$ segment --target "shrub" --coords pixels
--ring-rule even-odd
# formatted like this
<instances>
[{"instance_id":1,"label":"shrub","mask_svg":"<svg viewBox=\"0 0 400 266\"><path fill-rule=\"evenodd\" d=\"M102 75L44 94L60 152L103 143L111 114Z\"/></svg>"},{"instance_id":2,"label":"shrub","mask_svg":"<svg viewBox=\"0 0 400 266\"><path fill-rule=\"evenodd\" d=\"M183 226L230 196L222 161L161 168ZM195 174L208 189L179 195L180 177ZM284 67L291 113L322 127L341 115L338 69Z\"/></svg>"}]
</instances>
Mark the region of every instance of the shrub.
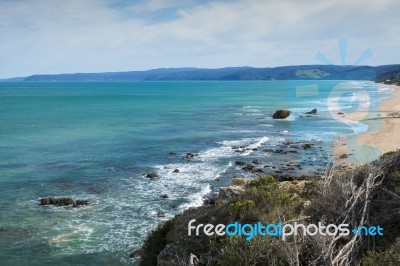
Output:
<instances>
[{"instance_id":1,"label":"shrub","mask_svg":"<svg viewBox=\"0 0 400 266\"><path fill-rule=\"evenodd\" d=\"M157 256L164 248L168 243L166 238L167 234L171 229L174 224L174 220L169 220L164 223L158 225L156 229L150 233L144 243L143 248L143 252L140 265L144 266L151 265L157 265Z\"/></svg>"},{"instance_id":2,"label":"shrub","mask_svg":"<svg viewBox=\"0 0 400 266\"><path fill-rule=\"evenodd\" d=\"M392 266L396 266L400 265L400 254L397 253L392 250L386 250L384 251L368 251L366 255L362 258L362 260L360 264L362 266L374 266L379 265Z\"/></svg>"}]
</instances>

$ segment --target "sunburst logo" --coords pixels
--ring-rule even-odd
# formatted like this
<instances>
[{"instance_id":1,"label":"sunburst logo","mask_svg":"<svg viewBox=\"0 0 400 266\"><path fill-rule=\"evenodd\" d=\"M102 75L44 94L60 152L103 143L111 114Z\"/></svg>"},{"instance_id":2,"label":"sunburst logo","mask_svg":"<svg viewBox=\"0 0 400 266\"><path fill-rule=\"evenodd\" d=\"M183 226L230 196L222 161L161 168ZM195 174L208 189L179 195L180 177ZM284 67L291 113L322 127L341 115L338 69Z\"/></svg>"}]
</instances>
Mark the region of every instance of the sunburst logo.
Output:
<instances>
[{"instance_id":1,"label":"sunburst logo","mask_svg":"<svg viewBox=\"0 0 400 266\"><path fill-rule=\"evenodd\" d=\"M345 65L346 63L347 52L348 46L348 40L346 39L339 39L338 41L339 51L340 55L341 65ZM368 59L373 56L372 49L368 48L356 59L357 60L350 65L356 66L360 65ZM315 57L317 60L324 64L329 65L334 65L332 61L333 60L328 59L323 53L319 52L318 52Z\"/></svg>"},{"instance_id":2,"label":"sunburst logo","mask_svg":"<svg viewBox=\"0 0 400 266\"><path fill-rule=\"evenodd\" d=\"M378 88L374 82L376 75L374 68L364 65L373 55L371 48L366 49L352 62L348 64L348 51L349 43L347 39L338 39L339 53L339 58L336 63L320 51L316 53L315 58L324 65L318 69L327 69L328 73L321 73L329 77L329 82L323 80L325 76L321 75L320 80L294 81L288 83L289 87L294 87L294 97L289 97L295 101L294 105L299 101L314 102L318 101L321 108L327 110L330 117L339 122L347 125L356 134L349 134L344 141L347 148L345 152L350 163L366 163L378 159L380 155L380 151L369 145L359 143L358 139L358 135L364 131L377 131L381 129L380 119L376 117L380 115L379 106L379 92ZM326 68L327 65L331 65L332 69ZM339 67L333 70L334 65ZM320 115L323 116L324 112Z\"/></svg>"}]
</instances>

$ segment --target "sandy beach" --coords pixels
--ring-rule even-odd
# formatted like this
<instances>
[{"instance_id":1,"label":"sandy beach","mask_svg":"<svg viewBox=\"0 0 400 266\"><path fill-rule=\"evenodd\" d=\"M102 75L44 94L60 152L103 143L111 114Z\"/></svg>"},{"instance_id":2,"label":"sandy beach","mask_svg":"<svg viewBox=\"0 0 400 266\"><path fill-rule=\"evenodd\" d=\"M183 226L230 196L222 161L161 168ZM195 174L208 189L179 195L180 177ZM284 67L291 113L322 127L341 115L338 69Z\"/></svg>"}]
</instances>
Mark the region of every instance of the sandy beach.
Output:
<instances>
[{"instance_id":1,"label":"sandy beach","mask_svg":"<svg viewBox=\"0 0 400 266\"><path fill-rule=\"evenodd\" d=\"M368 125L368 131L355 136L351 138L340 138L334 142L332 151L336 159L340 163L354 163L352 164L364 163L372 160L384 153L400 149L400 86L377 83L379 87L389 87L395 90L391 98L380 102L379 108L372 111L362 110L349 114L337 114L345 123L357 122L357 121Z\"/></svg>"}]
</instances>

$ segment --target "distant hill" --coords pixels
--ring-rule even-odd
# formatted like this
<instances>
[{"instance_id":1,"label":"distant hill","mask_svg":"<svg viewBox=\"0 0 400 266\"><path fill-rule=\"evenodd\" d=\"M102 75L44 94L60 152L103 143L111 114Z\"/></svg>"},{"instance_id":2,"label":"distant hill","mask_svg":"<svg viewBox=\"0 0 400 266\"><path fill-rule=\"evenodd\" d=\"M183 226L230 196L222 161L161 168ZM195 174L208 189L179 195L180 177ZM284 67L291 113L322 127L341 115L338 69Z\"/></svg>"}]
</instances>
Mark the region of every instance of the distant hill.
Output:
<instances>
[{"instance_id":1,"label":"distant hill","mask_svg":"<svg viewBox=\"0 0 400 266\"><path fill-rule=\"evenodd\" d=\"M331 65L303 65L268 68L238 67L231 67L215 69L195 68L165 68L142 71L95 73L56 74L52 75L34 75L27 77L2 80L8 82L16 81L31 82L106 82L141 81L172 80L297 80L301 79L312 80L372 80L376 81L396 84L400 84L400 64L394 65L386 65L374 67L370 66L355 66L349 65L345 66Z\"/></svg>"}]
</instances>

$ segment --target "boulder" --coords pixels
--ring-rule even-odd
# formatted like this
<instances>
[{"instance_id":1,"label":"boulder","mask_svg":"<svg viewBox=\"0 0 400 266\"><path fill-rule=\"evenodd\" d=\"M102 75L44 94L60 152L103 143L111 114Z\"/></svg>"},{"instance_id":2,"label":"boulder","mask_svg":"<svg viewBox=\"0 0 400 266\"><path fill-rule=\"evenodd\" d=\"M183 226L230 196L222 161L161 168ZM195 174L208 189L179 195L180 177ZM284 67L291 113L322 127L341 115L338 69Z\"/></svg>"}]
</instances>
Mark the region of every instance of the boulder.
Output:
<instances>
[{"instance_id":1,"label":"boulder","mask_svg":"<svg viewBox=\"0 0 400 266\"><path fill-rule=\"evenodd\" d=\"M155 179L153 178L159 177L158 174L157 174L153 172L149 173L145 176L150 179Z\"/></svg>"},{"instance_id":2,"label":"boulder","mask_svg":"<svg viewBox=\"0 0 400 266\"><path fill-rule=\"evenodd\" d=\"M215 204L218 206L222 206L226 204L234 197L238 196L244 192L245 190L245 188L241 186L237 186L233 185L234 186L225 187L221 187L217 198L216 197Z\"/></svg>"},{"instance_id":3,"label":"boulder","mask_svg":"<svg viewBox=\"0 0 400 266\"><path fill-rule=\"evenodd\" d=\"M317 113L317 109L313 108L315 109L312 109L311 111L304 113L307 114L316 114Z\"/></svg>"},{"instance_id":4,"label":"boulder","mask_svg":"<svg viewBox=\"0 0 400 266\"><path fill-rule=\"evenodd\" d=\"M157 217L165 217L165 213L161 211L160 210L157 214Z\"/></svg>"},{"instance_id":5,"label":"boulder","mask_svg":"<svg viewBox=\"0 0 400 266\"><path fill-rule=\"evenodd\" d=\"M180 172L179 169L176 169L172 172L175 173L179 173Z\"/></svg>"},{"instance_id":6,"label":"boulder","mask_svg":"<svg viewBox=\"0 0 400 266\"><path fill-rule=\"evenodd\" d=\"M289 110L279 110L275 111L275 112L272 117L274 119L284 119L288 117L291 113Z\"/></svg>"},{"instance_id":7,"label":"boulder","mask_svg":"<svg viewBox=\"0 0 400 266\"><path fill-rule=\"evenodd\" d=\"M255 159L251 162L254 164L259 164L259 160L257 159Z\"/></svg>"},{"instance_id":8,"label":"boulder","mask_svg":"<svg viewBox=\"0 0 400 266\"><path fill-rule=\"evenodd\" d=\"M241 165L239 166L244 165L247 164L243 161L239 160L234 163L237 165Z\"/></svg>"},{"instance_id":9,"label":"boulder","mask_svg":"<svg viewBox=\"0 0 400 266\"><path fill-rule=\"evenodd\" d=\"M169 195L168 194L164 194L161 196L164 200L165 199L169 198Z\"/></svg>"}]
</instances>

